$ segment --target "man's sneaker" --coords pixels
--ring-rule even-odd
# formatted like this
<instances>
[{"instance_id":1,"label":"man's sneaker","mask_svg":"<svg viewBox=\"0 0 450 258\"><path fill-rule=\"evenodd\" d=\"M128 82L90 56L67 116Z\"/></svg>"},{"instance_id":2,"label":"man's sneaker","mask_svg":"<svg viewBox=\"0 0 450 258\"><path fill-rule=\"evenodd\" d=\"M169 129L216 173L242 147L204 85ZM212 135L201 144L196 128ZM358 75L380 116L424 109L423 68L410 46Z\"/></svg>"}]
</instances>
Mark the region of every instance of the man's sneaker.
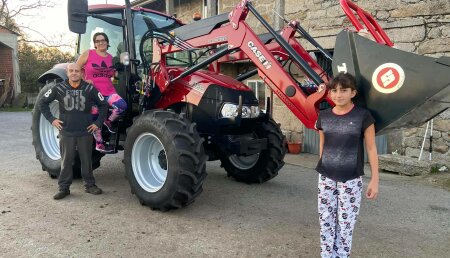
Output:
<instances>
[{"instance_id":1,"label":"man's sneaker","mask_svg":"<svg viewBox=\"0 0 450 258\"><path fill-rule=\"evenodd\" d=\"M85 192L88 193L96 195L98 195L102 193L102 190L95 185L88 187L86 187Z\"/></svg>"},{"instance_id":2,"label":"man's sneaker","mask_svg":"<svg viewBox=\"0 0 450 258\"><path fill-rule=\"evenodd\" d=\"M108 145L104 146L106 145L100 143L99 145L97 142L96 146L96 150L102 153L108 154L106 153L112 153L114 152L114 148L111 148L113 147Z\"/></svg>"},{"instance_id":3,"label":"man's sneaker","mask_svg":"<svg viewBox=\"0 0 450 258\"><path fill-rule=\"evenodd\" d=\"M58 193L53 196L53 197L55 200L59 200L64 198L70 194L70 190L60 190Z\"/></svg>"},{"instance_id":4,"label":"man's sneaker","mask_svg":"<svg viewBox=\"0 0 450 258\"><path fill-rule=\"evenodd\" d=\"M113 128L112 122L108 120L105 120L104 123L103 123L110 133L117 133L115 129L116 128Z\"/></svg>"}]
</instances>

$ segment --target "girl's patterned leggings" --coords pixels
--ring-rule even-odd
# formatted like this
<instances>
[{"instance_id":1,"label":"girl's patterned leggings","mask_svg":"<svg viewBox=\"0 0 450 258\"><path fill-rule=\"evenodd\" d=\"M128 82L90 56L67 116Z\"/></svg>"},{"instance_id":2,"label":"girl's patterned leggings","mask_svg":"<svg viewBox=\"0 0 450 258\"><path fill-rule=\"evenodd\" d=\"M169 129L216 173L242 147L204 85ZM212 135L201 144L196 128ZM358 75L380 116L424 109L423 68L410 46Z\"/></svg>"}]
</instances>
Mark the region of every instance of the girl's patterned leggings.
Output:
<instances>
[{"instance_id":1,"label":"girl's patterned leggings","mask_svg":"<svg viewBox=\"0 0 450 258\"><path fill-rule=\"evenodd\" d=\"M121 113L127 109L127 103L117 94L112 94L109 96L105 96L105 100L108 102L109 106L113 107L113 109L111 115L107 118L109 121L113 121L118 118ZM94 119L96 119L98 115L98 107L94 105L92 107L91 114L93 115Z\"/></svg>"},{"instance_id":2,"label":"girl's patterned leggings","mask_svg":"<svg viewBox=\"0 0 450 258\"><path fill-rule=\"evenodd\" d=\"M323 175L319 174L318 187L318 207L320 226L321 257L341 257L349 257L351 251L352 237L353 231L360 208L362 187L362 181L361 177L343 182L337 182Z\"/></svg>"},{"instance_id":3,"label":"girl's patterned leggings","mask_svg":"<svg viewBox=\"0 0 450 258\"><path fill-rule=\"evenodd\" d=\"M111 114L106 120L108 120L111 122L117 119L121 113L127 109L127 103L117 94L112 94L109 96L105 96L105 100L108 102L109 106L113 107ZM97 144L102 144L103 142L102 133L101 128L98 128L93 134ZM96 120L98 116L99 111L97 106L93 104L91 111L94 120Z\"/></svg>"}]
</instances>

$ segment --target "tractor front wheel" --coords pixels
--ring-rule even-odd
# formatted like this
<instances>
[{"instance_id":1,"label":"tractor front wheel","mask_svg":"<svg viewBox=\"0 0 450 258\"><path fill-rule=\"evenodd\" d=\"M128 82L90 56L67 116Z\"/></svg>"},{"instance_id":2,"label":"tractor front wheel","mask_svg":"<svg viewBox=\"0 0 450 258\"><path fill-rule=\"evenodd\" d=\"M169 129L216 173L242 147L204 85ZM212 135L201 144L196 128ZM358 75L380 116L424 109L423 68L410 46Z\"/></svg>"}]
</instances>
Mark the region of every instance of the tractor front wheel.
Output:
<instances>
[{"instance_id":1,"label":"tractor front wheel","mask_svg":"<svg viewBox=\"0 0 450 258\"><path fill-rule=\"evenodd\" d=\"M149 110L140 115L129 129L125 145L125 162L126 176L130 184L132 192L137 196L141 203L155 209L164 211L183 207L190 204L202 191L202 185L206 175L205 169L207 158L204 151L203 142L196 129L196 125L181 116L169 111L159 110Z\"/></svg>"},{"instance_id":2,"label":"tractor front wheel","mask_svg":"<svg viewBox=\"0 0 450 258\"><path fill-rule=\"evenodd\" d=\"M283 160L286 153L285 137L282 133L278 124L277 124L271 119L266 122L263 122L258 125L254 132L255 138L259 139L266 138L268 139L267 149L263 150L259 153L248 156L232 155L226 155L225 153L221 153L220 158L222 166L227 172L228 176L235 178L238 181L248 183L263 183L275 177L280 169L285 165Z\"/></svg>"}]
</instances>

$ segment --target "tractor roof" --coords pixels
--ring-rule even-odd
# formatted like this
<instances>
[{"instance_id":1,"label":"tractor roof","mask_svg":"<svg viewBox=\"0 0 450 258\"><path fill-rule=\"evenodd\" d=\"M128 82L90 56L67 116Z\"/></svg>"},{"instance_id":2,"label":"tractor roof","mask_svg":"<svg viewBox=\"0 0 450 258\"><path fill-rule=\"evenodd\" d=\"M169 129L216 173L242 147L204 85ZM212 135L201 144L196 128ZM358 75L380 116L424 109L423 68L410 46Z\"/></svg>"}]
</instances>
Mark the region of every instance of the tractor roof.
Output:
<instances>
[{"instance_id":1,"label":"tractor roof","mask_svg":"<svg viewBox=\"0 0 450 258\"><path fill-rule=\"evenodd\" d=\"M115 10L122 10L126 7L124 5L106 4L96 4L94 5L89 5L88 9L90 13L91 12L105 12ZM145 8L139 7L132 7L131 9L134 11L141 11L153 13L168 17L176 20L180 23L182 24L184 23L180 20L174 17L168 16L167 14L157 11Z\"/></svg>"}]
</instances>

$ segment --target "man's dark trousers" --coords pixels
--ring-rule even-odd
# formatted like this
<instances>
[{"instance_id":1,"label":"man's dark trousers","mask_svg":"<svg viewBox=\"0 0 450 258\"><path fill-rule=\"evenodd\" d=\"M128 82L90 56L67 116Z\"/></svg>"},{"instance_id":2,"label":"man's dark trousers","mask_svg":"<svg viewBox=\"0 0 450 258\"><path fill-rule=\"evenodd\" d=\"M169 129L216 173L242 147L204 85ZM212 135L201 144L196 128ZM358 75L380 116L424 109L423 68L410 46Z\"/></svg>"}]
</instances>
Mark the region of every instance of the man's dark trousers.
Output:
<instances>
[{"instance_id":1,"label":"man's dark trousers","mask_svg":"<svg viewBox=\"0 0 450 258\"><path fill-rule=\"evenodd\" d=\"M73 137L68 136L64 136L60 134L59 136L60 140L60 148L62 161L61 170L58 182L59 188L60 191L69 190L73 177L73 164L76 154L77 150L80 158L81 164L81 175L85 183L85 187L90 187L95 185L95 180L93 176L92 163L92 151L93 137L92 135Z\"/></svg>"}]
</instances>

